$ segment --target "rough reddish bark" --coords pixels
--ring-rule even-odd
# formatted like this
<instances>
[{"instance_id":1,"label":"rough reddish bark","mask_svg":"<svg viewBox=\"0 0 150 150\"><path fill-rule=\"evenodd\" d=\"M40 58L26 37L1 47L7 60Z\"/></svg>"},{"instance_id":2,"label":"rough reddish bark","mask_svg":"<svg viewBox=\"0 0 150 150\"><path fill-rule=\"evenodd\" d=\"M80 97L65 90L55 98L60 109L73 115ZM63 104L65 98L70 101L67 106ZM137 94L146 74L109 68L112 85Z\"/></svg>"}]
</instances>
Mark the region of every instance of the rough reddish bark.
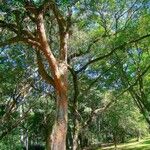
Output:
<instances>
[{"instance_id":1,"label":"rough reddish bark","mask_svg":"<svg viewBox=\"0 0 150 150\"><path fill-rule=\"evenodd\" d=\"M67 124L67 109L68 105L67 98L67 55L67 42L68 34L65 32L61 33L60 53L60 60L56 60L56 59L52 53L50 48L48 42L46 35L44 24L43 14L41 12L38 17L38 22L37 26L38 32L39 42L40 42L42 46L40 50L43 52L49 64L53 77L54 81L54 85L57 98L57 102L56 119L53 128L51 136L51 145L51 149L48 142L47 145L47 149L56 150L65 150L66 148L66 144Z\"/></svg>"},{"instance_id":2,"label":"rough reddish bark","mask_svg":"<svg viewBox=\"0 0 150 150\"><path fill-rule=\"evenodd\" d=\"M67 101L67 95L66 90L62 89L59 94L57 98L57 110L56 119L53 129L51 136L51 149L54 150L65 150L66 148L66 142L67 126L67 104L68 106Z\"/></svg>"}]
</instances>

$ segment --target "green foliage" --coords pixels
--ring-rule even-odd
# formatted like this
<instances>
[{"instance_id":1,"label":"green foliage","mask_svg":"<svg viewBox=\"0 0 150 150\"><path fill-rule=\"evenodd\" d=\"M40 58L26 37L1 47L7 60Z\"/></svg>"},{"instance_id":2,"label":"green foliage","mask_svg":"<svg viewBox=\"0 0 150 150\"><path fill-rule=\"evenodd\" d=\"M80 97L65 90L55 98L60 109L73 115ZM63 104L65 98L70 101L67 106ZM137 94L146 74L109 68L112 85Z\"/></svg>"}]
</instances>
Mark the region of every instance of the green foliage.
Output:
<instances>
[{"instance_id":1,"label":"green foliage","mask_svg":"<svg viewBox=\"0 0 150 150\"><path fill-rule=\"evenodd\" d=\"M149 65L150 56L149 52L150 46L149 47L150 40L149 36L150 30L150 15L149 2L146 0L134 1L136 0L85 0L76 1L68 0L56 0L56 5L60 10L61 15L67 20L68 16L68 10L71 9L72 13L70 35L68 45L68 57L75 55L67 64L73 70L77 77L77 83L73 82L74 77L69 72L68 82L69 116L68 133L72 139L76 127L75 120L77 120L82 128L86 121L91 119L88 125L79 132L79 143L89 140L89 144L101 142L113 142L115 135L119 143L132 137L136 138L139 131L143 137L149 132L148 126L142 114L145 115L137 105L136 101L138 96L142 106L148 116L150 111L144 104L150 104L150 88L149 84L150 78L150 71L149 67L143 75L142 74ZM5 47L0 49L0 104L5 108L0 110L0 119L4 117L4 121L0 126L2 131L10 127L22 115L29 109L30 109L25 119L12 131L4 138L0 144L0 149L19 149L20 145L20 130L28 134L29 140L34 143L43 143L51 131L54 121L56 108L55 103L54 89L49 85L42 81L40 76L37 71L34 46L30 47L25 45L21 42L9 46L7 42ZM6 23L12 23L19 28L19 37L21 37L21 31L28 31L36 37L37 31L37 24L32 20L36 19L36 15L28 12L24 6L24 0L4 1L0 11L0 21L6 21ZM55 57L59 60L59 44L60 40L59 35L59 30L56 17L50 9L46 9L44 15L44 22L48 39ZM0 40L2 43L11 38L16 36L16 33L12 31L8 27L4 29L0 29L1 35ZM5 113L9 111L10 105L19 94L19 98L15 106L10 112L9 117L5 119ZM93 114L94 110L106 108L105 107L112 102L111 106L103 112L98 114ZM41 7L44 1L37 0L33 0L32 4L37 8ZM53 75L45 58L46 57L42 57L45 68L48 73ZM28 84L30 90L23 91ZM23 110L19 111L22 105ZM20 12L17 17L16 12Z\"/></svg>"}]
</instances>

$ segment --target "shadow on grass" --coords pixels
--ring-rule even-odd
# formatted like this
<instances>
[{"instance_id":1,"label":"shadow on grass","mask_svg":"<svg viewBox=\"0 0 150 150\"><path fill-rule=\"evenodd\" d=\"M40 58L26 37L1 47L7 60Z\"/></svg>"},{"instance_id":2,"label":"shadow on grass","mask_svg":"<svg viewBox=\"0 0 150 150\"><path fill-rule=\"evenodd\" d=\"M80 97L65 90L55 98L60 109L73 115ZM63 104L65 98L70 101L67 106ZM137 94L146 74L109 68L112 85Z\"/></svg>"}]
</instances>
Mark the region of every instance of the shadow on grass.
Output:
<instances>
[{"instance_id":1,"label":"shadow on grass","mask_svg":"<svg viewBox=\"0 0 150 150\"><path fill-rule=\"evenodd\" d=\"M144 139L146 140L142 140L141 142L134 142L123 144L118 145L116 150L150 150L150 139ZM113 146L109 146L107 147L103 148L105 147L101 148L104 150L115 150L114 146L112 147Z\"/></svg>"},{"instance_id":2,"label":"shadow on grass","mask_svg":"<svg viewBox=\"0 0 150 150\"><path fill-rule=\"evenodd\" d=\"M149 144L150 146L150 139L147 140L139 143L144 144ZM149 149L150 149L150 148L149 147Z\"/></svg>"},{"instance_id":3,"label":"shadow on grass","mask_svg":"<svg viewBox=\"0 0 150 150\"><path fill-rule=\"evenodd\" d=\"M117 149L113 148L109 148L106 150L150 150L150 144L149 146L145 146L135 147L130 148L128 147L123 147L119 148L119 146Z\"/></svg>"},{"instance_id":4,"label":"shadow on grass","mask_svg":"<svg viewBox=\"0 0 150 150\"><path fill-rule=\"evenodd\" d=\"M150 150L150 146L142 146L138 147L128 148L118 149L119 150Z\"/></svg>"}]
</instances>

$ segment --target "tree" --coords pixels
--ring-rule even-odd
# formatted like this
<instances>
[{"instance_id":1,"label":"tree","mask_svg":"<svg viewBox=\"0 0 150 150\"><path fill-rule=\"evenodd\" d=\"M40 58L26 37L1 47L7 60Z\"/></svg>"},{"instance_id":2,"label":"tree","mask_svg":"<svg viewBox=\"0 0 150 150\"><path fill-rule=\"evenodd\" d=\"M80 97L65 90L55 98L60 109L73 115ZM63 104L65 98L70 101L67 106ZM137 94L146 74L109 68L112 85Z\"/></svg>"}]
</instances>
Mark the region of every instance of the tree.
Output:
<instances>
[{"instance_id":1,"label":"tree","mask_svg":"<svg viewBox=\"0 0 150 150\"><path fill-rule=\"evenodd\" d=\"M5 1L3 7L1 7L1 17L0 24L2 35L0 45L6 48L8 45L16 43L25 44L28 50L36 52L37 58L37 63L39 72L44 80L51 86L56 95L56 118L51 136L51 139L49 137L49 144L51 140L51 150L52 149L62 150L66 149L66 138L68 117L67 113L68 107L68 69L71 73L74 81L74 110L77 110L78 92L76 81L81 77L80 74L84 75L85 78L90 76L96 70L93 64L97 63L97 67L107 62L111 65L113 61L112 56L113 58L114 53L124 49L122 48L145 39L150 36L149 32L144 34L135 30L137 26L139 19L142 15L143 10L148 10L146 1L132 1L122 2L112 1L108 2L100 1L99 2L87 0L88 1L68 1L60 0L56 1L52 0L48 1L47 0L41 1L27 1L29 0L21 1L14 0L12 1ZM90 36L90 40L85 36L86 43L80 47L70 46L74 51L68 56L68 45L69 37L72 34L71 29L71 25L75 30L75 26L84 32L88 32ZM73 65L73 58L77 59ZM130 31L134 32L130 35ZM122 56L124 53L122 50ZM96 71L98 74L100 71Z\"/></svg>"},{"instance_id":2,"label":"tree","mask_svg":"<svg viewBox=\"0 0 150 150\"><path fill-rule=\"evenodd\" d=\"M41 3L37 3L37 5L33 2L25 1L27 2L21 2L15 1L9 2L9 1L5 3L4 11L9 10L15 16L12 18L12 22L8 20L2 19L0 23L2 28L7 28L6 32L12 31L12 37L8 41L1 44L2 45L8 45L8 44L21 41L35 48L38 54L39 55L43 54L48 62L50 69L51 69L52 77L49 76L45 71L42 64L42 60L38 59L39 70L43 73L43 78L47 80L55 89L57 97L57 114L56 119L51 138L52 142L51 143L51 149L66 149L65 146L67 127L67 90L67 44L69 33L70 22L68 21L71 14L67 14L67 21L62 15L55 2L53 1L45 1ZM53 17L57 20L57 24L59 29L59 57L57 60L52 52L51 47L48 41L45 28L44 20L45 14L49 8L53 13ZM35 24L33 29L29 30L30 26L22 23L29 22ZM21 13L19 9L24 9ZM13 6L15 6L15 10L13 10ZM7 11L7 16L10 17L8 13ZM40 6L36 8L39 4ZM49 78L45 78L45 76L48 77ZM8 6L10 3L10 7Z\"/></svg>"},{"instance_id":3,"label":"tree","mask_svg":"<svg viewBox=\"0 0 150 150\"><path fill-rule=\"evenodd\" d=\"M102 120L100 121L105 123L103 124L101 124L101 129L106 135L106 139L109 138L113 143L114 141L115 146L119 143L124 142L129 138L138 136L138 130L140 131L141 129L141 135L143 135L147 133L148 131L148 125L144 119L143 119L144 117L140 113L137 106L135 104L133 100L132 102L132 97L126 92L120 97L119 101L118 101L112 105L110 109L105 113L102 114L101 118Z\"/></svg>"}]
</instances>

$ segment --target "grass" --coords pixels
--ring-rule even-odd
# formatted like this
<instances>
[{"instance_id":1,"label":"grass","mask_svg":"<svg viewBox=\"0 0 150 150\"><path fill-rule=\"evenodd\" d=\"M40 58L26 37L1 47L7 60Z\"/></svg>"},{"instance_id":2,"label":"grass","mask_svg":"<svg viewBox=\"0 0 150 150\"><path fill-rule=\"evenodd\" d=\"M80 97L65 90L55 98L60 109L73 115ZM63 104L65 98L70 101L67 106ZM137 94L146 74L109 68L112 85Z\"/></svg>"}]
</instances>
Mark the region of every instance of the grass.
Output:
<instances>
[{"instance_id":1,"label":"grass","mask_svg":"<svg viewBox=\"0 0 150 150\"><path fill-rule=\"evenodd\" d=\"M117 147L117 150L150 150L150 138L145 138L147 139L142 140L139 142L131 142L123 144L119 144ZM105 147L97 150L115 150L115 147L113 146L109 146L107 147Z\"/></svg>"}]
</instances>

